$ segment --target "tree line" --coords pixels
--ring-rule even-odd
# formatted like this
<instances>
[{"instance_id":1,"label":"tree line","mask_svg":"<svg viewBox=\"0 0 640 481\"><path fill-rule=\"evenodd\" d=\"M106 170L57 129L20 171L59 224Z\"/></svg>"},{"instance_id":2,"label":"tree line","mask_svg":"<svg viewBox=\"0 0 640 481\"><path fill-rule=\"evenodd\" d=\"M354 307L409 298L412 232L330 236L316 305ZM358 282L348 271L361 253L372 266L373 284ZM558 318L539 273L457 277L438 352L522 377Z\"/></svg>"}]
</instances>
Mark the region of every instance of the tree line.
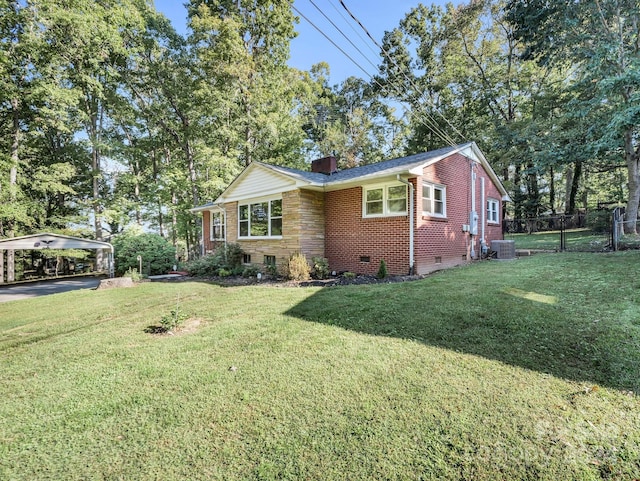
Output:
<instances>
[{"instance_id":1,"label":"tree line","mask_svg":"<svg viewBox=\"0 0 640 481\"><path fill-rule=\"evenodd\" d=\"M477 142L511 193L509 216L530 217L543 213L574 212L603 200L627 204L628 230L634 232L640 194L638 126L639 115L639 5L631 0L572 1L520 0L473 1L457 6L416 6L381 40L379 72L370 79L352 77L337 85L330 85L330 66L323 62L304 72L288 66L290 41L296 36L297 19L290 0L188 0L188 33L182 36L147 0L7 0L0 4L0 238L51 230L107 239L135 224L162 234L184 253L195 250L200 236L196 219L187 209L214 199L243 168L254 160L305 169L312 158L335 154L341 169L472 140Z\"/></svg>"}]
</instances>

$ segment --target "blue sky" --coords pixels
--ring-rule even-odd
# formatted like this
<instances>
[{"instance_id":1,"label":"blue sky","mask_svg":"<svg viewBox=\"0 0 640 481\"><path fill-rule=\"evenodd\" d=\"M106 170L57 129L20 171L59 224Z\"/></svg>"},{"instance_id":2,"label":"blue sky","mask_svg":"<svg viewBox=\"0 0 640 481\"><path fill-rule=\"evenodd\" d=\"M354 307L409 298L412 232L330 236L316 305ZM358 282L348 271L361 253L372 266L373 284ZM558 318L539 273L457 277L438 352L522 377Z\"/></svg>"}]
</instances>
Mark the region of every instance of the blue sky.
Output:
<instances>
[{"instance_id":1,"label":"blue sky","mask_svg":"<svg viewBox=\"0 0 640 481\"><path fill-rule=\"evenodd\" d=\"M330 84L338 84L351 75L369 80L369 75L375 74L376 70L372 64L377 65L381 62L377 47L367 37L364 31L354 22L338 0L295 0L294 6L301 13L295 12L301 22L295 27L299 34L291 43L291 54L290 65L301 70L309 70L312 65L325 60L330 66L331 71ZM349 9L360 21L377 41L381 43L384 32L397 27L402 17L419 2L410 0L343 0ZM166 15L178 31L182 33L186 31L186 11L181 0L155 0L156 9ZM350 59L313 27L302 15L306 17L318 27L352 58ZM354 43L355 47L314 7L313 3ZM446 1L424 1L425 4L445 5ZM464 2L457 0L451 3L459 4Z\"/></svg>"}]
</instances>

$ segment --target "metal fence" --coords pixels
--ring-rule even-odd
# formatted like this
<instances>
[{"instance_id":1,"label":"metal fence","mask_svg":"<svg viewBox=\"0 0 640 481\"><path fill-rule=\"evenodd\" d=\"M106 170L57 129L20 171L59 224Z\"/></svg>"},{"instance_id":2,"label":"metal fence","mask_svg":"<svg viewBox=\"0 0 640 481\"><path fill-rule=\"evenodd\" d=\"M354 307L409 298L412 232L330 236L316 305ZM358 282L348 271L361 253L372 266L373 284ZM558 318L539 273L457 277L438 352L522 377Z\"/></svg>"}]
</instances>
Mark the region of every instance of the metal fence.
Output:
<instances>
[{"instance_id":1,"label":"metal fence","mask_svg":"<svg viewBox=\"0 0 640 481\"><path fill-rule=\"evenodd\" d=\"M517 250L550 251L599 252L613 250L615 246L613 239L613 228L614 224L611 211L607 210L599 210L588 214L582 213L571 215L561 215L522 219L505 220L503 227L505 240L515 240L515 245Z\"/></svg>"}]
</instances>

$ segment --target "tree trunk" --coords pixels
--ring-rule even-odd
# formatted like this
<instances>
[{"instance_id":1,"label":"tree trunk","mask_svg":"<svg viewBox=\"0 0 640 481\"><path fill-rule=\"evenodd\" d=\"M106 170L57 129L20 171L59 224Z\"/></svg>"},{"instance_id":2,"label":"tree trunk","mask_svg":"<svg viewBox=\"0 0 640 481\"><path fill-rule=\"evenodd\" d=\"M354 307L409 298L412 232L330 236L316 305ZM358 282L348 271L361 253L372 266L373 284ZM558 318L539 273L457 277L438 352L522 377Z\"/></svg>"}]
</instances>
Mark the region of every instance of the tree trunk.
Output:
<instances>
[{"instance_id":1,"label":"tree trunk","mask_svg":"<svg viewBox=\"0 0 640 481\"><path fill-rule=\"evenodd\" d=\"M576 211L576 199L579 186L582 168L582 162L576 160L575 164L575 168L573 170L573 176L570 189L569 198L569 202L567 208L567 214L574 214Z\"/></svg>"},{"instance_id":2,"label":"tree trunk","mask_svg":"<svg viewBox=\"0 0 640 481\"><path fill-rule=\"evenodd\" d=\"M634 149L633 140L633 131L630 129L625 132L625 158L627 167L628 177L629 196L625 216L624 232L627 234L638 234L637 225L638 211L640 200L640 153Z\"/></svg>"}]
</instances>

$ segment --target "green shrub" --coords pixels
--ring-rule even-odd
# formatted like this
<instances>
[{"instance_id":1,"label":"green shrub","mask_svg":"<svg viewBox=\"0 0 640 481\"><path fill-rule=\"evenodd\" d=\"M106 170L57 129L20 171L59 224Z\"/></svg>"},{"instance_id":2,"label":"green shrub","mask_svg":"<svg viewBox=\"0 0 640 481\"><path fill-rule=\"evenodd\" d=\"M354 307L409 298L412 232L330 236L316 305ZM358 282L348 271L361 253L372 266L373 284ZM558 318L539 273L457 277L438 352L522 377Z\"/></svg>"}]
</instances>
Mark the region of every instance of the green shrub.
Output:
<instances>
[{"instance_id":1,"label":"green shrub","mask_svg":"<svg viewBox=\"0 0 640 481\"><path fill-rule=\"evenodd\" d=\"M186 266L187 272L193 276L220 276L239 275L243 273L244 267L242 264L242 260L245 253L238 243L228 243L217 248L215 252L198 259L189 262ZM224 269L225 275L220 274Z\"/></svg>"},{"instance_id":2,"label":"green shrub","mask_svg":"<svg viewBox=\"0 0 640 481\"><path fill-rule=\"evenodd\" d=\"M310 267L304 254L298 252L291 255L288 262L287 269L288 278L292 280L301 281L308 280L310 277Z\"/></svg>"},{"instance_id":3,"label":"green shrub","mask_svg":"<svg viewBox=\"0 0 640 481\"><path fill-rule=\"evenodd\" d=\"M256 277L260 270L257 265L248 265L250 266L245 266L242 273L242 276L246 278L252 277Z\"/></svg>"},{"instance_id":4,"label":"green shrub","mask_svg":"<svg viewBox=\"0 0 640 481\"><path fill-rule=\"evenodd\" d=\"M326 279L330 276L330 272L327 258L319 257L312 257L313 267L313 274L315 278L320 279Z\"/></svg>"},{"instance_id":5,"label":"green shrub","mask_svg":"<svg viewBox=\"0 0 640 481\"><path fill-rule=\"evenodd\" d=\"M169 332L174 330L184 323L184 322L188 317L188 315L180 310L177 306L175 310L171 310L170 314L163 316L160 321L161 326L165 331Z\"/></svg>"},{"instance_id":6,"label":"green shrub","mask_svg":"<svg viewBox=\"0 0 640 481\"><path fill-rule=\"evenodd\" d=\"M387 272L387 268L384 259L381 259L379 267L377 274L378 279L383 279L387 277L388 273Z\"/></svg>"},{"instance_id":7,"label":"green shrub","mask_svg":"<svg viewBox=\"0 0 640 481\"><path fill-rule=\"evenodd\" d=\"M217 276L219 271L222 267L222 260L217 254L210 254L203 257L187 262L186 269L190 275L199 277L210 276Z\"/></svg>"},{"instance_id":8,"label":"green shrub","mask_svg":"<svg viewBox=\"0 0 640 481\"><path fill-rule=\"evenodd\" d=\"M123 277L127 277L131 278L133 282L138 282L143 278L140 274L137 269L129 268L123 275Z\"/></svg>"},{"instance_id":9,"label":"green shrub","mask_svg":"<svg viewBox=\"0 0 640 481\"><path fill-rule=\"evenodd\" d=\"M129 270L139 270L139 265L138 256L142 257L142 274L147 275L163 274L169 272L175 263L175 248L164 238L158 234L150 233L144 233L126 232L117 236L112 243L114 247L115 270L117 275L121 276Z\"/></svg>"},{"instance_id":10,"label":"green shrub","mask_svg":"<svg viewBox=\"0 0 640 481\"><path fill-rule=\"evenodd\" d=\"M221 268L218 272L218 276L223 277L227 277L231 275L232 275L232 271L224 268Z\"/></svg>"},{"instance_id":11,"label":"green shrub","mask_svg":"<svg viewBox=\"0 0 640 481\"><path fill-rule=\"evenodd\" d=\"M265 270L267 274L273 277L278 277L279 273L278 268L276 264L266 264L265 266Z\"/></svg>"},{"instance_id":12,"label":"green shrub","mask_svg":"<svg viewBox=\"0 0 640 481\"><path fill-rule=\"evenodd\" d=\"M609 232L611 224L612 213L606 210L597 210L588 212L586 216L586 224L588 228L594 232L600 233L604 233Z\"/></svg>"},{"instance_id":13,"label":"green shrub","mask_svg":"<svg viewBox=\"0 0 640 481\"><path fill-rule=\"evenodd\" d=\"M348 271L346 272L344 272L343 275L345 279L354 279L357 277L356 273Z\"/></svg>"}]
</instances>

